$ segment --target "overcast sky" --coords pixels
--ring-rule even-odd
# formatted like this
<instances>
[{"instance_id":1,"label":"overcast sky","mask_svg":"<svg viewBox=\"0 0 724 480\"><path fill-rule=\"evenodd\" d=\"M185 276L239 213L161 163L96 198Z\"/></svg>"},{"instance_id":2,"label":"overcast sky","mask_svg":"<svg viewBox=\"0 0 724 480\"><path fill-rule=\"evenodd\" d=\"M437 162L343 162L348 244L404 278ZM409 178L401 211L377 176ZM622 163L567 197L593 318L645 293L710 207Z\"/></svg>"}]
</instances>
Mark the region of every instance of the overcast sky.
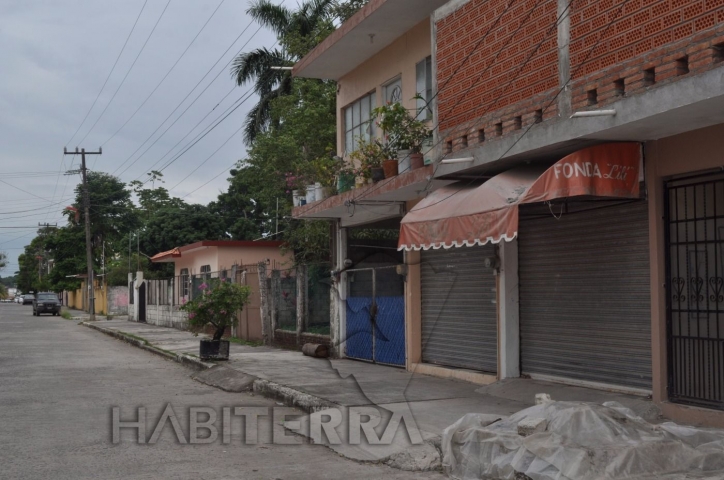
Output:
<instances>
[{"instance_id":1,"label":"overcast sky","mask_svg":"<svg viewBox=\"0 0 724 480\"><path fill-rule=\"evenodd\" d=\"M0 250L8 253L10 264L0 275L9 276L18 269L17 257L34 236L39 222L63 223L62 208L71 203L74 189L81 177L62 174L67 170L79 167L80 157L63 156L63 146L96 151L102 145L103 155L88 157L88 168L116 174L125 182L146 178L146 172L163 166L208 125L249 90L249 85L236 88L226 65L243 46L244 52L262 46L272 47L276 39L271 32L252 23L240 39L234 41L251 22L245 12L248 0L81 0L7 0L0 3L0 183L0 213ZM244 116L256 100L253 96L208 135L163 171L166 189L189 202L206 204L227 186L227 170L246 154L240 131ZM74 136L108 76L145 2L141 16L110 78L84 123ZM170 74L131 120L127 121L172 67ZM161 135L210 83L209 87L163 136ZM202 79L228 47L232 47L206 78ZM200 34L175 67L173 66L200 30ZM222 4L205 27L201 30L218 5ZM193 131L195 125L206 115L210 115ZM297 2L288 0L284 2L292 8ZM183 179L205 161L198 171ZM148 37L160 17L156 30Z\"/></svg>"}]
</instances>

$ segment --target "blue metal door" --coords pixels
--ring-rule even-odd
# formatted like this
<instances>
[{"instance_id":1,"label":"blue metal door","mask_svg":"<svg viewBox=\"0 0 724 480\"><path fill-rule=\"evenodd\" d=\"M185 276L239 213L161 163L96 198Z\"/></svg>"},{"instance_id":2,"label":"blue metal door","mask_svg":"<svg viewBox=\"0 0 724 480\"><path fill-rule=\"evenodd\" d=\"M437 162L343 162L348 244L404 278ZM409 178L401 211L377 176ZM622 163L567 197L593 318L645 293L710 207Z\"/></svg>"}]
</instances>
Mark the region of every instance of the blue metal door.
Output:
<instances>
[{"instance_id":1,"label":"blue metal door","mask_svg":"<svg viewBox=\"0 0 724 480\"><path fill-rule=\"evenodd\" d=\"M346 355L352 358L398 366L405 366L404 279L395 273L394 266L347 270L348 287L346 305Z\"/></svg>"}]
</instances>

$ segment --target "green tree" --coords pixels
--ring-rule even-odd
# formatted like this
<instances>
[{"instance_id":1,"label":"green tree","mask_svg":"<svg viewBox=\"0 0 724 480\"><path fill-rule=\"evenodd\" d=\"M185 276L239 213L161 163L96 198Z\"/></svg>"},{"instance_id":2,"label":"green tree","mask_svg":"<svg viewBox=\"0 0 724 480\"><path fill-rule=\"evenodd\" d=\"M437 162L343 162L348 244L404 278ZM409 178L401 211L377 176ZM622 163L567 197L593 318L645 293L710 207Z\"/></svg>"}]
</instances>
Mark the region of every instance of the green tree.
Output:
<instances>
[{"instance_id":1,"label":"green tree","mask_svg":"<svg viewBox=\"0 0 724 480\"><path fill-rule=\"evenodd\" d=\"M0 252L0 271L2 271L7 265L7 254L4 252Z\"/></svg>"},{"instance_id":2,"label":"green tree","mask_svg":"<svg viewBox=\"0 0 724 480\"><path fill-rule=\"evenodd\" d=\"M262 48L239 54L232 63L232 73L239 87L249 82L254 82L254 90L259 96L259 101L249 112L245 123L244 136L247 143L251 143L274 122L271 112L271 102L275 99L289 95L293 90L293 81L289 71L275 70L270 67L292 65L334 30L333 8L335 4L334 0L308 0L300 5L299 10L292 11L282 5L277 5L268 0L256 0L246 12L260 24L269 28L276 34L281 48L272 49Z\"/></svg>"},{"instance_id":3,"label":"green tree","mask_svg":"<svg viewBox=\"0 0 724 480\"><path fill-rule=\"evenodd\" d=\"M150 256L181 246L203 240L218 240L229 239L225 226L224 220L217 215L213 214L207 206L194 204L190 205L185 203L179 206L175 205L162 208L155 212L148 220L143 228L139 233L140 239L140 251Z\"/></svg>"},{"instance_id":4,"label":"green tree","mask_svg":"<svg viewBox=\"0 0 724 480\"><path fill-rule=\"evenodd\" d=\"M140 224L137 211L131 199L131 193L118 178L106 173L90 171L87 176L90 205L90 215L92 242L97 257L105 240L106 248L110 247L111 252L119 250L124 246L118 244L126 237L127 233L138 228ZM74 207L83 211L83 196L82 185L78 184L75 190L76 196Z\"/></svg>"}]
</instances>

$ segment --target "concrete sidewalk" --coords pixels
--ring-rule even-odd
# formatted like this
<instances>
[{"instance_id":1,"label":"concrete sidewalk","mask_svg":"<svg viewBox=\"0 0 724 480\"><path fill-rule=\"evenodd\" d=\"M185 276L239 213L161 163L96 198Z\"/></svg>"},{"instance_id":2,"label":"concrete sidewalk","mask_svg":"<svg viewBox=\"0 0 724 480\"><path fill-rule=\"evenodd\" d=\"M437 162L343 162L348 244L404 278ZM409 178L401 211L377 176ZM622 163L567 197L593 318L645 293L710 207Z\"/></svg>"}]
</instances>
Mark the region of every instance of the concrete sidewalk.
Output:
<instances>
[{"instance_id":1,"label":"concrete sidewalk","mask_svg":"<svg viewBox=\"0 0 724 480\"><path fill-rule=\"evenodd\" d=\"M411 412L423 439L434 446L444 429L468 413L485 413L499 415L509 415L535 404L535 393L548 393L555 400L596 402L617 401L650 421L659 421L659 411L651 401L642 397L521 378L500 381L487 386L411 373L402 369L346 359L338 360L317 359L304 356L300 352L231 343L229 362L203 363L198 358L199 338L188 332L121 320L108 320L87 325L165 355L206 371L196 375L197 380L232 391L251 389L264 395L275 397L287 405L298 407L310 413L332 406L340 406L347 409L370 405L392 411L402 409ZM369 451L335 449L341 454L359 460L371 460Z\"/></svg>"}]
</instances>

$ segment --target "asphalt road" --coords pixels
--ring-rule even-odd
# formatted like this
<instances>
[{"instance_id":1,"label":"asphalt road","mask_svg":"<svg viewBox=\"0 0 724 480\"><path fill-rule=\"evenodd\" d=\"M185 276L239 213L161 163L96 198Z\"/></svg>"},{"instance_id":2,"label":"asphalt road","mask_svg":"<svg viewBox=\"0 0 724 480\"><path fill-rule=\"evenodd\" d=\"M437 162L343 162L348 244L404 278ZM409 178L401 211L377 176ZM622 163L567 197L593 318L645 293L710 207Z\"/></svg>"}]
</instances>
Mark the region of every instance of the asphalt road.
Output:
<instances>
[{"instance_id":1,"label":"asphalt road","mask_svg":"<svg viewBox=\"0 0 724 480\"><path fill-rule=\"evenodd\" d=\"M257 444L244 444L244 429L239 417L232 421L230 443L224 444L222 432L212 444L180 444L168 422L156 444L138 444L135 430L121 429L119 444L112 441L112 406L121 407L121 421L135 419L137 406L147 409L146 438L150 437L162 412L170 403L188 440L189 407L210 407L221 415L223 407L277 407L274 401L249 394L227 393L194 381L188 369L60 317L32 316L31 306L1 303L0 308L0 479L187 479L366 479L391 478L395 479L442 478L438 473L406 473L381 465L360 464L343 458L322 446L306 444L280 445L272 444L272 428L282 429L261 417ZM220 431L223 423L219 418L215 424Z\"/></svg>"}]
</instances>

